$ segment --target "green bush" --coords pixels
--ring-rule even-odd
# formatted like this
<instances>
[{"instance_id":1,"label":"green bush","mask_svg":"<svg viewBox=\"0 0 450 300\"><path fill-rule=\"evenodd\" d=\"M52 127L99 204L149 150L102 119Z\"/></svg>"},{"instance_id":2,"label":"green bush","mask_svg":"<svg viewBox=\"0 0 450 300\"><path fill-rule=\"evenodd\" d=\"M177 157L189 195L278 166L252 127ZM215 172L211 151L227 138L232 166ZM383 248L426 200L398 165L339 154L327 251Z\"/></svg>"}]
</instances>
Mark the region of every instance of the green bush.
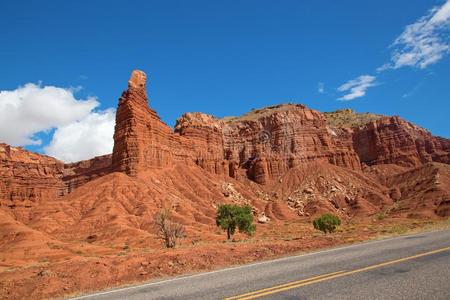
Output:
<instances>
[{"instance_id":1,"label":"green bush","mask_svg":"<svg viewBox=\"0 0 450 300\"><path fill-rule=\"evenodd\" d=\"M384 219L385 219L386 215L386 213L384 212L380 212L375 215L378 220L380 221Z\"/></svg>"},{"instance_id":2,"label":"green bush","mask_svg":"<svg viewBox=\"0 0 450 300\"><path fill-rule=\"evenodd\" d=\"M218 207L216 219L216 225L222 229L227 231L227 239L230 239L235 232L236 228L238 228L240 232L246 233L248 235L252 235L256 229L254 224L252 224L253 220L252 208L248 205L242 206L227 204L223 204Z\"/></svg>"},{"instance_id":3,"label":"green bush","mask_svg":"<svg viewBox=\"0 0 450 300\"><path fill-rule=\"evenodd\" d=\"M332 214L325 214L320 217L314 220L313 223L315 229L322 231L325 233L330 233L334 232L337 226L341 225L341 220L336 216Z\"/></svg>"}]
</instances>

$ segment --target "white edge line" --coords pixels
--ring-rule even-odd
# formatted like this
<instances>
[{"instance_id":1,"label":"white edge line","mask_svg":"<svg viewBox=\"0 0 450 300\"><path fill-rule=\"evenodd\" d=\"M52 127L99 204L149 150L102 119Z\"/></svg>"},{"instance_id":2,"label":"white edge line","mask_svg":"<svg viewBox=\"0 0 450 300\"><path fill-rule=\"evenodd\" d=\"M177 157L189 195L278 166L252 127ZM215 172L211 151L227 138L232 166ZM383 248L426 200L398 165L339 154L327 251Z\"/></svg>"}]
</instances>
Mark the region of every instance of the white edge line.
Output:
<instances>
[{"instance_id":1,"label":"white edge line","mask_svg":"<svg viewBox=\"0 0 450 300\"><path fill-rule=\"evenodd\" d=\"M422 235L432 233L436 233L448 230L448 228L431 231L411 234L388 238L384 239L367 241L355 244L328 249L291 256L249 264L221 269L197 274L187 275L169 279L147 283L139 285L115 289L98 293L85 295L72 298L63 298L66 299L71 299L73 300L84 299L92 297L106 295L112 293L120 292L128 290L141 288L150 286L158 284L162 284L189 278L193 278L232 270L251 267L259 265L282 261L308 256L351 248L363 246L369 244L373 244L408 237Z\"/></svg>"}]
</instances>

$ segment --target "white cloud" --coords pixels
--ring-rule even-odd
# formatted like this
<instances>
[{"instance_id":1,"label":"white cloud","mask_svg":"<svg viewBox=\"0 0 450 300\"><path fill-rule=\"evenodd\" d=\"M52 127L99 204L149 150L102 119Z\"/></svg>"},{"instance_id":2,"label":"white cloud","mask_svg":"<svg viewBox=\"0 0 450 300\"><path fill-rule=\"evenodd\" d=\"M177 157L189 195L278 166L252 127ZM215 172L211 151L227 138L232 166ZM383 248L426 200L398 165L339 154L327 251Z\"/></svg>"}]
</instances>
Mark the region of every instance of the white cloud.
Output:
<instances>
[{"instance_id":1,"label":"white cloud","mask_svg":"<svg viewBox=\"0 0 450 300\"><path fill-rule=\"evenodd\" d=\"M111 109L99 112L92 112L84 118L75 122L57 128L49 145L44 148L46 154L50 155L66 162L73 162L91 158L95 156L111 153L113 148L113 137L115 121L115 111Z\"/></svg>"},{"instance_id":2,"label":"white cloud","mask_svg":"<svg viewBox=\"0 0 450 300\"><path fill-rule=\"evenodd\" d=\"M356 98L361 97L365 95L368 88L377 85L375 81L376 77L368 75L362 75L354 79L349 81L338 88L338 92L348 92L343 96L337 99L339 100L346 101L352 100Z\"/></svg>"},{"instance_id":3,"label":"white cloud","mask_svg":"<svg viewBox=\"0 0 450 300\"><path fill-rule=\"evenodd\" d=\"M431 23L436 24L447 22L447 26L450 19L450 1L448 0L447 1L447 2L440 7L439 8L435 8L431 11L434 12L434 13L430 21Z\"/></svg>"},{"instance_id":4,"label":"white cloud","mask_svg":"<svg viewBox=\"0 0 450 300\"><path fill-rule=\"evenodd\" d=\"M403 32L394 42L391 46L393 50L390 63L387 63L377 69L378 73L387 69L397 69L406 66L414 67L422 69L437 62L450 52L450 41L449 37L450 21L450 0L441 6L431 9L429 13L421 18L416 22L405 27Z\"/></svg>"},{"instance_id":5,"label":"white cloud","mask_svg":"<svg viewBox=\"0 0 450 300\"><path fill-rule=\"evenodd\" d=\"M41 87L41 86L30 83L11 91L0 91L0 141L16 146L21 145L37 145L42 144L40 140L34 138L35 134L42 131L46 131L52 128L68 124L84 117L90 113L99 104L96 99L91 97L84 100L78 100L74 98L74 89L67 89L50 86Z\"/></svg>"},{"instance_id":6,"label":"white cloud","mask_svg":"<svg viewBox=\"0 0 450 300\"><path fill-rule=\"evenodd\" d=\"M36 138L36 134L42 132L48 132L52 129L56 129L52 140L48 146L44 148L47 153L55 156L60 159L68 161L89 158L93 156L112 152L112 134L114 126L114 110L108 110L101 112L93 111L100 104L93 96L86 99L76 99L74 94L78 89L49 86L43 86L29 83L14 90L0 91L0 142L5 142L14 146L41 145L42 141ZM76 144L70 144L67 139L76 140ZM81 140L82 135L87 136L86 140Z\"/></svg>"},{"instance_id":7,"label":"white cloud","mask_svg":"<svg viewBox=\"0 0 450 300\"><path fill-rule=\"evenodd\" d=\"M322 94L325 92L325 86L323 82L319 82L318 85L318 92Z\"/></svg>"},{"instance_id":8,"label":"white cloud","mask_svg":"<svg viewBox=\"0 0 450 300\"><path fill-rule=\"evenodd\" d=\"M389 69L396 69L407 66L423 69L432 64L437 62L450 52L450 0L447 0L443 5L433 8L416 22L405 27L404 31L395 40L391 47L393 50L391 56L390 62L384 64L375 70L379 73ZM355 79L349 81L338 88L339 92L349 92L337 100L348 101L365 95L369 87L378 85L375 81L376 77L368 75L362 75ZM401 97L406 98L414 94L419 87L418 85L410 93L406 93Z\"/></svg>"}]
</instances>

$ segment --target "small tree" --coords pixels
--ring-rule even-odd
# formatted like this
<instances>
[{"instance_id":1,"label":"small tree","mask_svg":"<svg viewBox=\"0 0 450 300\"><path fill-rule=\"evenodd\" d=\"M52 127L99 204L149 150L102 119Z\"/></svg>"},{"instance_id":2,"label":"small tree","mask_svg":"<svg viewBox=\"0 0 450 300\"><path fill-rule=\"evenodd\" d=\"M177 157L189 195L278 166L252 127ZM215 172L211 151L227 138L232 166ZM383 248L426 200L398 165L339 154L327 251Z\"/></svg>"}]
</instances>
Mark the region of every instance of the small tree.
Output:
<instances>
[{"instance_id":1,"label":"small tree","mask_svg":"<svg viewBox=\"0 0 450 300\"><path fill-rule=\"evenodd\" d=\"M226 204L222 204L218 206L216 221L216 225L222 229L227 231L227 239L229 240L235 232L237 226L240 232L246 233L248 235L252 235L256 229L254 224L252 224L253 220L252 208L248 205L242 206Z\"/></svg>"},{"instance_id":2,"label":"small tree","mask_svg":"<svg viewBox=\"0 0 450 300\"><path fill-rule=\"evenodd\" d=\"M183 225L175 222L171 220L171 214L170 210L166 209L161 209L155 216L155 224L158 230L158 234L165 244L166 248L175 248L177 244L178 239L185 237L185 229Z\"/></svg>"},{"instance_id":3,"label":"small tree","mask_svg":"<svg viewBox=\"0 0 450 300\"><path fill-rule=\"evenodd\" d=\"M313 223L315 229L322 231L325 233L331 233L335 231L336 227L340 225L341 224L341 220L336 216L332 214L325 214L320 217L314 220Z\"/></svg>"}]
</instances>

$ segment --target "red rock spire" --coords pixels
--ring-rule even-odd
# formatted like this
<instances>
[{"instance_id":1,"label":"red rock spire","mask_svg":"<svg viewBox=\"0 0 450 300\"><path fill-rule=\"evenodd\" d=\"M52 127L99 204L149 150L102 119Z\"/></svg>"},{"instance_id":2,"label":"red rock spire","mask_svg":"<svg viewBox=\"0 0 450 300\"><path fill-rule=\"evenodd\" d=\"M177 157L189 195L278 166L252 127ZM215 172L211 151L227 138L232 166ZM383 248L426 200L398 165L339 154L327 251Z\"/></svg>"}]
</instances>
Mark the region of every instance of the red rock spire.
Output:
<instances>
[{"instance_id":1,"label":"red rock spire","mask_svg":"<svg viewBox=\"0 0 450 300\"><path fill-rule=\"evenodd\" d=\"M114 137L114 144L112 160L113 170L125 173L134 176L140 172L153 167L162 167L170 164L170 137L172 130L160 120L156 113L149 107L146 89L146 83L147 75L142 71L134 70L128 82L128 89L122 95L120 99L116 115L116 123Z\"/></svg>"},{"instance_id":2,"label":"red rock spire","mask_svg":"<svg viewBox=\"0 0 450 300\"><path fill-rule=\"evenodd\" d=\"M128 88L131 89L143 89L145 92L146 86L146 82L147 78L146 74L142 71L138 70L133 70L130 78L128 82Z\"/></svg>"}]
</instances>

